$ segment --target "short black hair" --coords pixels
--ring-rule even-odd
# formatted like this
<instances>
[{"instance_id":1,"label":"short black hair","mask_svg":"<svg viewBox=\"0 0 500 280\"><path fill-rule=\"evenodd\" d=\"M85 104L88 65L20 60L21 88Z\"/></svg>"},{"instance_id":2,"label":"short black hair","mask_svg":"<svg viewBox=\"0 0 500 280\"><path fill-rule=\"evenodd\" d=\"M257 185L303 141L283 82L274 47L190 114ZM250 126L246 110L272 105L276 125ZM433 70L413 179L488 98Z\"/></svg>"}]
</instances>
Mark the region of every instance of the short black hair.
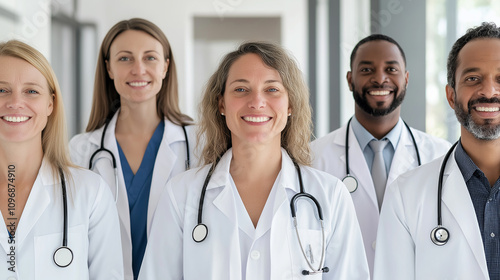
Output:
<instances>
[{"instance_id":1,"label":"short black hair","mask_svg":"<svg viewBox=\"0 0 500 280\"><path fill-rule=\"evenodd\" d=\"M448 85L455 89L455 85L456 71L459 63L458 59L458 55L461 49L469 42L476 39L485 38L495 38L500 39L500 28L496 26L493 22L488 23L484 21L480 26L473 28L468 29L465 35L464 35L457 40L452 47L448 57L447 64L447 79Z\"/></svg>"},{"instance_id":2,"label":"short black hair","mask_svg":"<svg viewBox=\"0 0 500 280\"><path fill-rule=\"evenodd\" d=\"M400 45L392 38L386 35L380 34L373 34L364 38L357 43L353 49L351 53L350 60L350 66L352 70L352 65L358 49L360 46L368 42L375 41L379 41L381 40L389 42L397 46L402 56L405 66L406 68L406 57L404 52Z\"/></svg>"}]
</instances>

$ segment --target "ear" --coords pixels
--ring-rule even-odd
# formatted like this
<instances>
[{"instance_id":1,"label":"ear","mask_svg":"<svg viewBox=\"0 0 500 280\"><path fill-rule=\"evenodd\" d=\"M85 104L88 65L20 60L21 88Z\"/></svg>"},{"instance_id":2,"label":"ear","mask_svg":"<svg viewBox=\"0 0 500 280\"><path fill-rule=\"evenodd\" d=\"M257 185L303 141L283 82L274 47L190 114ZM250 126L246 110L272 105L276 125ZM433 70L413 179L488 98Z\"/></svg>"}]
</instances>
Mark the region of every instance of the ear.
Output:
<instances>
[{"instance_id":1,"label":"ear","mask_svg":"<svg viewBox=\"0 0 500 280\"><path fill-rule=\"evenodd\" d=\"M352 82L352 72L350 71L348 71L346 77L350 91L352 92L353 90L351 82Z\"/></svg>"},{"instance_id":2,"label":"ear","mask_svg":"<svg viewBox=\"0 0 500 280\"><path fill-rule=\"evenodd\" d=\"M409 80L409 73L407 70L405 73L405 90L408 86Z\"/></svg>"},{"instance_id":3,"label":"ear","mask_svg":"<svg viewBox=\"0 0 500 280\"><path fill-rule=\"evenodd\" d=\"M447 84L446 87L446 97L449 104L452 109L455 109L456 94L455 91L451 86Z\"/></svg>"},{"instance_id":4,"label":"ear","mask_svg":"<svg viewBox=\"0 0 500 280\"><path fill-rule=\"evenodd\" d=\"M166 75L168 71L169 63L170 63L169 59L167 59L164 64L164 68L163 72L162 79L165 79Z\"/></svg>"},{"instance_id":5,"label":"ear","mask_svg":"<svg viewBox=\"0 0 500 280\"><path fill-rule=\"evenodd\" d=\"M110 68L110 64L108 60L105 60L106 68L106 69L111 80L115 79L114 78L113 74Z\"/></svg>"},{"instance_id":6,"label":"ear","mask_svg":"<svg viewBox=\"0 0 500 280\"><path fill-rule=\"evenodd\" d=\"M55 94L51 94L51 99L50 97L49 102L47 110L47 117L51 115L53 111L53 106L56 95Z\"/></svg>"},{"instance_id":7,"label":"ear","mask_svg":"<svg viewBox=\"0 0 500 280\"><path fill-rule=\"evenodd\" d=\"M221 114L225 114L224 101L224 96L220 96L218 102L219 111Z\"/></svg>"}]
</instances>

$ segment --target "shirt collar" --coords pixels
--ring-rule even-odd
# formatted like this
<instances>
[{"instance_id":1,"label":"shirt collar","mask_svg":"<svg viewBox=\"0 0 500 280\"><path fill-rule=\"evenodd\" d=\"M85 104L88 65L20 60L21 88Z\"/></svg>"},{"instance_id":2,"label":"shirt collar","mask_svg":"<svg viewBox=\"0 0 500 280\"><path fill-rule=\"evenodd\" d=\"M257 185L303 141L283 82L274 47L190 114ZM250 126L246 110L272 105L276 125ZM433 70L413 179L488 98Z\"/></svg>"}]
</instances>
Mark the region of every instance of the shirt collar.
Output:
<instances>
[{"instance_id":1,"label":"shirt collar","mask_svg":"<svg viewBox=\"0 0 500 280\"><path fill-rule=\"evenodd\" d=\"M356 118L354 115L351 122L351 126L360 146L362 151L366 148L370 141L377 140L374 136L363 127ZM383 138L388 139L394 149L395 150L399 142L403 127L403 122L400 117L399 120L394 128L387 134Z\"/></svg>"},{"instance_id":2,"label":"shirt collar","mask_svg":"<svg viewBox=\"0 0 500 280\"><path fill-rule=\"evenodd\" d=\"M473 175L476 171L477 170L481 171L468 155L463 148L462 144L461 146L461 141L459 141L455 151L455 159L460 170L464 178L465 182L467 182Z\"/></svg>"}]
</instances>

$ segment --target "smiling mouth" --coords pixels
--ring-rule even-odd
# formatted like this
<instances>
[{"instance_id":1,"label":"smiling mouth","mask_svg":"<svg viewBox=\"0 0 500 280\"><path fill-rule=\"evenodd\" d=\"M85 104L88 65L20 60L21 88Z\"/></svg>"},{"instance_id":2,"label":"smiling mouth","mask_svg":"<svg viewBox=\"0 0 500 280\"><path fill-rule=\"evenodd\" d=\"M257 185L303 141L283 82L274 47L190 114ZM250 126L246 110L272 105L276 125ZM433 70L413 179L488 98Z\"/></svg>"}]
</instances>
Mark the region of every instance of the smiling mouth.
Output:
<instances>
[{"instance_id":1,"label":"smiling mouth","mask_svg":"<svg viewBox=\"0 0 500 280\"><path fill-rule=\"evenodd\" d=\"M130 86L137 87L141 87L145 86L149 84L149 82L132 82L128 83Z\"/></svg>"},{"instance_id":2,"label":"smiling mouth","mask_svg":"<svg viewBox=\"0 0 500 280\"><path fill-rule=\"evenodd\" d=\"M475 110L481 112L496 112L500 111L500 108L498 107L475 107Z\"/></svg>"},{"instance_id":3,"label":"smiling mouth","mask_svg":"<svg viewBox=\"0 0 500 280\"><path fill-rule=\"evenodd\" d=\"M17 123L26 121L30 118L28 117L15 117L9 116L5 116L1 118L9 122L12 122Z\"/></svg>"},{"instance_id":4,"label":"smiling mouth","mask_svg":"<svg viewBox=\"0 0 500 280\"><path fill-rule=\"evenodd\" d=\"M245 121L259 123L268 121L272 118L268 117L243 117L243 118Z\"/></svg>"},{"instance_id":5,"label":"smiling mouth","mask_svg":"<svg viewBox=\"0 0 500 280\"><path fill-rule=\"evenodd\" d=\"M385 90L380 90L376 91L369 91L368 94L374 96L382 96L389 95L391 91Z\"/></svg>"}]
</instances>

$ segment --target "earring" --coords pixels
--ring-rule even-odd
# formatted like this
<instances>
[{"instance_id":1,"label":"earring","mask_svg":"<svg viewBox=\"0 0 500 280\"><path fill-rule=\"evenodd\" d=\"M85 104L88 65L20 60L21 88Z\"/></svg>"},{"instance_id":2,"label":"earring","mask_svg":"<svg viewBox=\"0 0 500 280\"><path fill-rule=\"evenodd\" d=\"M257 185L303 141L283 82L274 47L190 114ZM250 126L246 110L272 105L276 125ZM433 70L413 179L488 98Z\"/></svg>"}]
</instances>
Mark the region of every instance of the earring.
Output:
<instances>
[{"instance_id":1,"label":"earring","mask_svg":"<svg viewBox=\"0 0 500 280\"><path fill-rule=\"evenodd\" d=\"M293 114L289 113L288 116L291 116Z\"/></svg>"},{"instance_id":2,"label":"earring","mask_svg":"<svg viewBox=\"0 0 500 280\"><path fill-rule=\"evenodd\" d=\"M222 116L226 116L225 115L222 111L221 114Z\"/></svg>"}]
</instances>

